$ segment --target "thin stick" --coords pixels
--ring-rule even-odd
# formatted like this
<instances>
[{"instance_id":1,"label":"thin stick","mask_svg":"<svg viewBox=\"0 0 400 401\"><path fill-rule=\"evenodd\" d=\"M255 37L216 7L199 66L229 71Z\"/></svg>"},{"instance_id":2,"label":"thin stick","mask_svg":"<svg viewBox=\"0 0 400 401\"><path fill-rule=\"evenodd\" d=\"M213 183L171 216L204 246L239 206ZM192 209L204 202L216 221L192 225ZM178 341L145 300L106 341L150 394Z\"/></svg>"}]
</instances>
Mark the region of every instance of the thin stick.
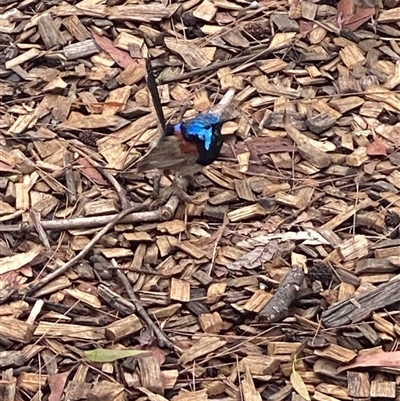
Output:
<instances>
[{"instance_id":1,"label":"thin stick","mask_svg":"<svg viewBox=\"0 0 400 401\"><path fill-rule=\"evenodd\" d=\"M128 279L122 271L118 269L117 274L129 296L130 300L136 309L137 313L154 332L158 340L159 346L167 348L178 352L182 352L179 348L175 346L161 330L157 327L141 304L134 291Z\"/></svg>"},{"instance_id":2,"label":"thin stick","mask_svg":"<svg viewBox=\"0 0 400 401\"><path fill-rule=\"evenodd\" d=\"M103 236L120 220L126 215L131 213L137 209L137 206L120 212L92 238L92 240L84 247L80 253L59 268L50 273L41 280L26 290L26 294L30 295L43 287L51 281L66 272L69 268L73 266L79 261L85 257L86 255Z\"/></svg>"},{"instance_id":3,"label":"thin stick","mask_svg":"<svg viewBox=\"0 0 400 401\"><path fill-rule=\"evenodd\" d=\"M51 253L51 248L48 237L45 231L41 225L40 217L40 213L39 213L32 208L29 210L30 217L43 244L48 252Z\"/></svg>"},{"instance_id":4,"label":"thin stick","mask_svg":"<svg viewBox=\"0 0 400 401\"><path fill-rule=\"evenodd\" d=\"M266 49L257 53L234 58L232 59L223 61L218 63L214 63L202 68L178 75L161 80L162 83L170 83L184 80L192 77L198 75L204 74L209 72L213 72L221 68L250 61L256 60L264 56L266 57L275 52L283 49L287 47L287 44L285 44L273 49Z\"/></svg>"},{"instance_id":5,"label":"thin stick","mask_svg":"<svg viewBox=\"0 0 400 401\"><path fill-rule=\"evenodd\" d=\"M156 210L148 211L142 211L147 205L146 203L138 204L132 208L128 209L132 212L130 215L121 218L121 223L139 223L170 220L175 212L178 200L176 196L172 196L165 205ZM68 219L52 220L45 220L41 222L41 224L44 230L62 230L88 228L99 227L110 223L119 214L113 214L113 215L82 217ZM30 232L35 229L34 225L22 223L23 224L7 225L0 224L0 232Z\"/></svg>"},{"instance_id":6,"label":"thin stick","mask_svg":"<svg viewBox=\"0 0 400 401\"><path fill-rule=\"evenodd\" d=\"M128 200L124 189L109 171L103 171L102 174L108 179L111 184L115 189L118 195L121 205L122 210L128 209L130 206L129 200Z\"/></svg>"}]
</instances>

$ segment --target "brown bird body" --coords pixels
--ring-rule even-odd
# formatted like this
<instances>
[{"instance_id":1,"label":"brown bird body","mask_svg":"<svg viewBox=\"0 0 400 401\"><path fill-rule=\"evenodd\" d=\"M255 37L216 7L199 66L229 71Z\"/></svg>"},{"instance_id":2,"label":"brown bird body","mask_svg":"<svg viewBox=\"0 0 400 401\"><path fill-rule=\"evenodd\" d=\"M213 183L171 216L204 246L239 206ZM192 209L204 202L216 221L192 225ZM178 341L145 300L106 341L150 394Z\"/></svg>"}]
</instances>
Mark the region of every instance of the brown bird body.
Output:
<instances>
[{"instance_id":1,"label":"brown bird body","mask_svg":"<svg viewBox=\"0 0 400 401\"><path fill-rule=\"evenodd\" d=\"M196 161L198 159L199 155L195 144L189 143L182 138L182 134L175 134L177 135L163 137L162 142L156 145L138 164L138 173L142 173L149 170L157 169L161 171L169 171L173 173L177 172L183 176L191 175L191 176L201 171L204 166L197 164Z\"/></svg>"},{"instance_id":2,"label":"brown bird body","mask_svg":"<svg viewBox=\"0 0 400 401\"><path fill-rule=\"evenodd\" d=\"M147 80L148 88L152 97L153 103L158 119L161 135L156 143L150 150L137 164L137 172L142 173L149 170L157 170L168 177L172 173L190 179L194 179L194 175L199 172L206 166L214 162L218 157L223 141L221 133L221 124L227 120L224 116L235 92L233 88L229 89L222 99L220 103L207 112L203 112L191 119L174 124L167 124L164 115L158 93L157 86L149 58L146 59ZM161 175L159 174L159 179L154 179L154 195L158 194Z\"/></svg>"}]
</instances>

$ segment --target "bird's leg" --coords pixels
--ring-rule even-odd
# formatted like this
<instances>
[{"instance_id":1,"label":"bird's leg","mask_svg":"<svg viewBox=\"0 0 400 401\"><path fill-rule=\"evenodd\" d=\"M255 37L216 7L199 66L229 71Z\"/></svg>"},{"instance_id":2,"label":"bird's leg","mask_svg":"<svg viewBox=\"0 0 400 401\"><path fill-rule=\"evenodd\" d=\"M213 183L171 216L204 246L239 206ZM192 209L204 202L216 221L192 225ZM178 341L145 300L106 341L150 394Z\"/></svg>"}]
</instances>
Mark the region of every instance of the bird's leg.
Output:
<instances>
[{"instance_id":1,"label":"bird's leg","mask_svg":"<svg viewBox=\"0 0 400 401\"><path fill-rule=\"evenodd\" d=\"M377 35L377 23L378 23L374 16L371 16L371 21L373 30L375 35Z\"/></svg>"},{"instance_id":2,"label":"bird's leg","mask_svg":"<svg viewBox=\"0 0 400 401\"><path fill-rule=\"evenodd\" d=\"M180 200L185 202L194 204L199 205L203 204L203 202L197 201L193 199L186 193L186 189L188 185L189 181L187 176L183 177L178 177L180 176L175 175L175 179L173 185L178 196ZM181 188L184 186L186 188Z\"/></svg>"},{"instance_id":3,"label":"bird's leg","mask_svg":"<svg viewBox=\"0 0 400 401\"><path fill-rule=\"evenodd\" d=\"M371 19L373 30L375 35L377 35L377 30L378 22L380 7L381 6L379 2L380 1L375 1L375 13L372 17L371 15Z\"/></svg>"},{"instance_id":4,"label":"bird's leg","mask_svg":"<svg viewBox=\"0 0 400 401\"><path fill-rule=\"evenodd\" d=\"M174 188L175 184L175 180L171 178L172 173L173 172L167 169L163 171L163 175L170 181L172 187L173 186Z\"/></svg>"},{"instance_id":5,"label":"bird's leg","mask_svg":"<svg viewBox=\"0 0 400 401\"><path fill-rule=\"evenodd\" d=\"M188 175L184 177L188 180L189 184L189 188L190 187L196 190L197 189L202 189L207 188L193 175Z\"/></svg>"},{"instance_id":6,"label":"bird's leg","mask_svg":"<svg viewBox=\"0 0 400 401\"><path fill-rule=\"evenodd\" d=\"M205 202L195 200L184 191L185 190L181 188L177 186L176 185L177 195L180 200L185 202L190 203L197 205L201 205Z\"/></svg>"},{"instance_id":7,"label":"bird's leg","mask_svg":"<svg viewBox=\"0 0 400 401\"><path fill-rule=\"evenodd\" d=\"M184 104L178 116L178 121L181 122L184 116L184 115L189 108L190 107L186 104Z\"/></svg>"},{"instance_id":8,"label":"bird's leg","mask_svg":"<svg viewBox=\"0 0 400 401\"><path fill-rule=\"evenodd\" d=\"M165 170L163 171L158 171L154 177L153 180L153 197L156 199L160 197L160 185L161 179L163 175L172 183L170 184L174 184L174 183L170 176L171 172L170 170Z\"/></svg>"},{"instance_id":9,"label":"bird's leg","mask_svg":"<svg viewBox=\"0 0 400 401\"><path fill-rule=\"evenodd\" d=\"M158 171L154 177L153 180L153 197L154 199L158 199L160 196L160 182L162 177L162 173Z\"/></svg>"}]
</instances>

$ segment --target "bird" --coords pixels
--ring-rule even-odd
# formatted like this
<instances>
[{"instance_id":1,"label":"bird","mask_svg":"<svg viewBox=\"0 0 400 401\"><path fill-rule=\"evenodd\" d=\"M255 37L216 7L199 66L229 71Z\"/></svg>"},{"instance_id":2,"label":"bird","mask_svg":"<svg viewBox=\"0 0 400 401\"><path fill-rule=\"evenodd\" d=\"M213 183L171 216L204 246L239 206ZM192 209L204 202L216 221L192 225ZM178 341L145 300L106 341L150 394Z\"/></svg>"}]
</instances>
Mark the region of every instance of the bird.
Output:
<instances>
[{"instance_id":1,"label":"bird","mask_svg":"<svg viewBox=\"0 0 400 401\"><path fill-rule=\"evenodd\" d=\"M222 117L222 113L216 107L215 111L211 110L201 113L193 118L174 124L166 123L158 93L154 75L149 57L146 59L147 83L151 95L161 131L161 135L158 141L150 150L137 164L137 173L143 173L150 170L158 169L163 175L178 174L187 178L193 183L194 175L199 172L206 166L211 164L218 158L223 142L221 131L222 124L228 119ZM154 192L157 193L159 183L154 182Z\"/></svg>"},{"instance_id":2,"label":"bird","mask_svg":"<svg viewBox=\"0 0 400 401\"><path fill-rule=\"evenodd\" d=\"M192 176L203 169L206 166L211 164L218 158L223 142L223 138L221 134L221 127L224 121L221 117L210 112L205 112L191 119L175 124L166 124L165 133L158 142L142 160L137 165L139 173L155 169L168 172L177 173L183 176Z\"/></svg>"}]
</instances>

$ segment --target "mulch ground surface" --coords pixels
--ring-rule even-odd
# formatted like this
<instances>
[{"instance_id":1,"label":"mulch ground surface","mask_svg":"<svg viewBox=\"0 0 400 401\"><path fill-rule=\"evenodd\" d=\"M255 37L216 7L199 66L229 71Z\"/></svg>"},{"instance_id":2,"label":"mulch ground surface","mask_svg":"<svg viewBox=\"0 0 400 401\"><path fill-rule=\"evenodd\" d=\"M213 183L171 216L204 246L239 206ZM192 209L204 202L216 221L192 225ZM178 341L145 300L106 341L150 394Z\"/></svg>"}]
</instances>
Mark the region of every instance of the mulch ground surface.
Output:
<instances>
[{"instance_id":1,"label":"mulch ground surface","mask_svg":"<svg viewBox=\"0 0 400 401\"><path fill-rule=\"evenodd\" d=\"M127 400L154 401L367 400L373 397L400 401L400 6L399 0L284 1L206 0L162 1L104 0L0 1L0 401L118 401ZM154 171L138 174L134 165L159 138L158 123L147 85L145 58L150 56L165 117L172 122L190 118L215 106L229 93L232 118L221 127L224 141L219 158L196 177L196 186L162 176L159 197L153 197ZM183 200L180 185L194 202Z\"/></svg>"}]
</instances>

